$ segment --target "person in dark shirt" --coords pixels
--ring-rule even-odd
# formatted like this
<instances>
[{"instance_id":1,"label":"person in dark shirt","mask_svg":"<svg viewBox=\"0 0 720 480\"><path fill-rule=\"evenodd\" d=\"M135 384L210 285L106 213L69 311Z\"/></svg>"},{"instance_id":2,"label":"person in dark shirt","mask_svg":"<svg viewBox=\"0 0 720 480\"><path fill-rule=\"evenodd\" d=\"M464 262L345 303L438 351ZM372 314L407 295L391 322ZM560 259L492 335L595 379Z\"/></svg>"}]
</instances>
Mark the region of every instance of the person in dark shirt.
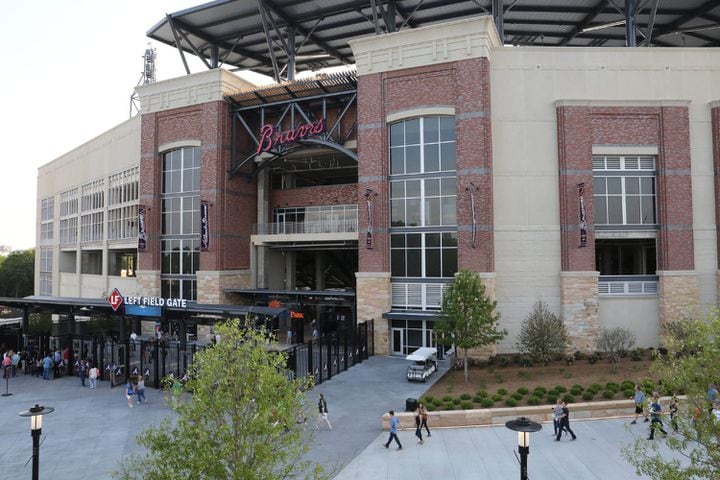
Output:
<instances>
[{"instance_id":1,"label":"person in dark shirt","mask_svg":"<svg viewBox=\"0 0 720 480\"><path fill-rule=\"evenodd\" d=\"M563 401L562 404L562 414L559 420L559 427L555 441L560 441L563 429L572 435L572 440L576 440L576 436L570 427L569 420L569 410L567 406L567 402Z\"/></svg>"},{"instance_id":2,"label":"person in dark shirt","mask_svg":"<svg viewBox=\"0 0 720 480\"><path fill-rule=\"evenodd\" d=\"M662 408L659 402L659 398L656 394L652 398L652 402L650 406L651 421L650 426L650 431L649 435L648 440L654 440L655 431L658 430L666 436L667 436L667 432L664 430L663 425L661 418L662 412Z\"/></svg>"}]
</instances>

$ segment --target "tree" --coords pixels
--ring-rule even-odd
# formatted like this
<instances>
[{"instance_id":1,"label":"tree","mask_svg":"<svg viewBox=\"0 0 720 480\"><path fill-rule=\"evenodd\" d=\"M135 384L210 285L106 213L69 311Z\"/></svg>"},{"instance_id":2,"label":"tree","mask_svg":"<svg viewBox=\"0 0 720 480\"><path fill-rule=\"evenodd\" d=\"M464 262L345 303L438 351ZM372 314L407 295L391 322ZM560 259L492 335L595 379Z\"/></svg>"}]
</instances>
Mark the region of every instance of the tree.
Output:
<instances>
[{"instance_id":1,"label":"tree","mask_svg":"<svg viewBox=\"0 0 720 480\"><path fill-rule=\"evenodd\" d=\"M546 365L555 355L564 354L569 344L569 339L566 327L561 319L550 310L547 304L539 299L534 305L532 310L523 323L517 339L517 347L520 352L531 356Z\"/></svg>"},{"instance_id":2,"label":"tree","mask_svg":"<svg viewBox=\"0 0 720 480\"><path fill-rule=\"evenodd\" d=\"M613 364L616 369L622 357L626 356L628 352L636 343L636 336L631 330L621 327L616 327L611 329L602 328L599 333L597 344L598 350L605 352L608 358Z\"/></svg>"},{"instance_id":3,"label":"tree","mask_svg":"<svg viewBox=\"0 0 720 480\"><path fill-rule=\"evenodd\" d=\"M708 385L719 383L720 349L720 311L716 310L706 320L685 321L681 336L667 335L665 341L668 353L657 357L652 368L653 373L662 379L663 394L687 394L687 400L682 402L677 420L678 435L668 436L665 441L668 448L679 453L683 461L667 458L657 444L639 439L630 447L624 449L623 454L634 466L638 475L642 474L653 480L674 480L715 479L720 478L720 450L717 445L720 438L720 423L710 411L710 406L707 400Z\"/></svg>"},{"instance_id":4,"label":"tree","mask_svg":"<svg viewBox=\"0 0 720 480\"><path fill-rule=\"evenodd\" d=\"M478 348L496 343L507 335L507 331L498 329L500 315L495 312L496 302L489 299L486 294L485 287L477 273L465 270L461 270L455 277L443 296L441 318L434 329L440 334L439 338L446 343L453 343L464 352L464 376L466 384L468 380L468 351L473 348Z\"/></svg>"},{"instance_id":5,"label":"tree","mask_svg":"<svg viewBox=\"0 0 720 480\"><path fill-rule=\"evenodd\" d=\"M35 253L34 248L20 251L14 251L9 254L0 265L0 296L21 297L32 295L34 291L34 273Z\"/></svg>"},{"instance_id":6,"label":"tree","mask_svg":"<svg viewBox=\"0 0 720 480\"><path fill-rule=\"evenodd\" d=\"M172 387L171 405L177 415L172 421L167 419L158 426L149 428L137 437L138 443L149 450L144 456L135 455L125 460L115 476L122 479L173 480L179 478L218 479L251 479L324 478L321 467L303 458L309 447L303 436L303 424L296 421L303 415L302 398L311 381L302 379L290 380L286 368L286 356L274 350L274 342L263 333L253 329L249 322L233 319L215 327L222 341L197 354L189 373L190 380L178 391Z\"/></svg>"}]
</instances>

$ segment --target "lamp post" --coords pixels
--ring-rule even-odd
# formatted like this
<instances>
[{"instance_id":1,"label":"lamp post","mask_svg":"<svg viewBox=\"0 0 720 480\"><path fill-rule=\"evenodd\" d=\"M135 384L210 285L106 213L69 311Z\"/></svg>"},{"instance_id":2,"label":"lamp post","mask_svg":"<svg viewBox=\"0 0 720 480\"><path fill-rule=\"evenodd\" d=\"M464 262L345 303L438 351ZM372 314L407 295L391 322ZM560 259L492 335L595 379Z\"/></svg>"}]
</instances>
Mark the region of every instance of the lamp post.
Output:
<instances>
[{"instance_id":1,"label":"lamp post","mask_svg":"<svg viewBox=\"0 0 720 480\"><path fill-rule=\"evenodd\" d=\"M39 480L39 449L42 424L42 416L53 412L55 408L41 406L37 404L26 411L22 411L18 415L22 417L30 417L31 423L31 435L33 440L32 469L32 480Z\"/></svg>"},{"instance_id":2,"label":"lamp post","mask_svg":"<svg viewBox=\"0 0 720 480\"><path fill-rule=\"evenodd\" d=\"M520 455L521 475L521 480L528 480L527 465L527 457L529 453L530 433L538 431L542 429L542 425L525 417L520 417L515 420L508 421L505 425L508 429L518 432L518 451Z\"/></svg>"},{"instance_id":3,"label":"lamp post","mask_svg":"<svg viewBox=\"0 0 720 480\"><path fill-rule=\"evenodd\" d=\"M3 374L5 378L6 388L6 392L1 395L3 397L7 397L12 395L13 394L9 392L9 378L11 374L12 370L12 367L8 365L3 368Z\"/></svg>"}]
</instances>

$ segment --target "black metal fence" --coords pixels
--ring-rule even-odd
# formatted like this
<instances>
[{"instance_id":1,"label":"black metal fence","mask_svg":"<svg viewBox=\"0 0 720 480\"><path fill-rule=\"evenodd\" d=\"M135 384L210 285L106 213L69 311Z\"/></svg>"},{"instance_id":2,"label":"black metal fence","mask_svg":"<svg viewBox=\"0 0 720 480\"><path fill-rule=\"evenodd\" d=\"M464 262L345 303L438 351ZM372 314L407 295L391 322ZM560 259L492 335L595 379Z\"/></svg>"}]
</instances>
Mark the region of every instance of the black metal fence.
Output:
<instances>
[{"instance_id":1,"label":"black metal fence","mask_svg":"<svg viewBox=\"0 0 720 480\"><path fill-rule=\"evenodd\" d=\"M115 338L72 335L35 337L30 343L34 344L34 350L43 354L50 351L60 350L64 357L69 357L71 351L73 358L67 358L61 374L74 374L74 357L89 359L101 370L102 380L108 380L114 385L124 384L129 377L143 375L148 385L159 389L162 379L170 375L181 378L191 365L196 354L206 348L205 344L187 342L183 349L180 341L165 339L138 339L120 343ZM374 324L371 320L357 326L315 338L310 342L289 347L285 351L288 355L287 367L291 376L302 377L313 375L316 385L374 355Z\"/></svg>"},{"instance_id":2,"label":"black metal fence","mask_svg":"<svg viewBox=\"0 0 720 480\"><path fill-rule=\"evenodd\" d=\"M371 320L354 327L323 335L307 343L296 345L286 350L288 357L287 368L297 378L312 376L316 385L330 379L334 376L354 365L360 363L374 354L374 322Z\"/></svg>"}]
</instances>

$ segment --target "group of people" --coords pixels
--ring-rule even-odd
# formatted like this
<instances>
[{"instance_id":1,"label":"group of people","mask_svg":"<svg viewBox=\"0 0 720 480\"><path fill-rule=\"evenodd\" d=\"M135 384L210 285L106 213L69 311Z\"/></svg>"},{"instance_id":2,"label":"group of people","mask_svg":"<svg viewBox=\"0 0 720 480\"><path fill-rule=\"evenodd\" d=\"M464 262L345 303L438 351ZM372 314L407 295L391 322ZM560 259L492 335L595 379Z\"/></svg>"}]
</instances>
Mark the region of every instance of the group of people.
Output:
<instances>
[{"instance_id":1,"label":"group of people","mask_svg":"<svg viewBox=\"0 0 720 480\"><path fill-rule=\"evenodd\" d=\"M637 424L638 418L642 415L644 418L644 422L650 422L650 428L648 440L653 440L658 429L666 437L669 433L664 430L664 424L662 420L663 410L659 400L660 396L656 391L650 397L650 402L646 410L646 401L645 394L639 384L635 386L635 392L632 398L635 405L635 416L631 424ZM677 419L676 418L678 411L678 403L677 398L673 396L668 407L671 426L674 432L678 431Z\"/></svg>"},{"instance_id":2,"label":"group of people","mask_svg":"<svg viewBox=\"0 0 720 480\"><path fill-rule=\"evenodd\" d=\"M3 370L3 378L7 379L15 376L20 364L21 360L21 355L11 349L3 353L2 363L1 363Z\"/></svg>"},{"instance_id":3,"label":"group of people","mask_svg":"<svg viewBox=\"0 0 720 480\"><path fill-rule=\"evenodd\" d=\"M422 430L424 428L427 434L427 438L431 436L427 421L428 421L428 411L422 403L419 403L416 409L413 413L415 424L415 435L418 439L418 444L423 445L424 443ZM390 434L387 442L382 445L386 448L389 448L390 443L394 440L398 446L396 450L402 450L402 445L397 434L398 430L403 428L402 427L401 423L395 414L394 410L390 410Z\"/></svg>"},{"instance_id":4,"label":"group of people","mask_svg":"<svg viewBox=\"0 0 720 480\"><path fill-rule=\"evenodd\" d=\"M129 408L134 408L134 402L133 400L135 396L137 397L136 401L138 405L147 402L145 395L145 380L143 376L138 376L129 378L126 384L125 391L127 401Z\"/></svg>"}]
</instances>

